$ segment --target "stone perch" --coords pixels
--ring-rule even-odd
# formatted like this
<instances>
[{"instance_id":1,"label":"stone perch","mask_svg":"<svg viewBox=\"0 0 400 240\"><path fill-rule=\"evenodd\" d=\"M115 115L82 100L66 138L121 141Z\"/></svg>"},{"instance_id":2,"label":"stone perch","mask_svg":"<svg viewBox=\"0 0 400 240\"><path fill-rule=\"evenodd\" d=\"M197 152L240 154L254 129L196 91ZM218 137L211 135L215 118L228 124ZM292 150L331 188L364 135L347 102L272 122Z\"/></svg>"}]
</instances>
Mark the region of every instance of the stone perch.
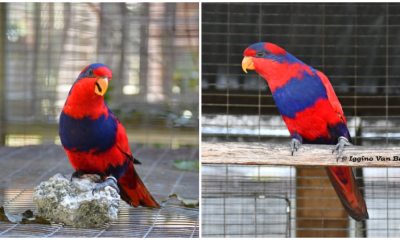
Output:
<instances>
[{"instance_id":1,"label":"stone perch","mask_svg":"<svg viewBox=\"0 0 400 240\"><path fill-rule=\"evenodd\" d=\"M108 187L100 191L92 193L92 189L101 178L97 175L84 175L79 179L75 178L71 181L67 178L60 174L56 174L48 180L40 183L34 190L33 196L33 200L37 207L38 215L49 219L54 222L61 223L71 226L85 228L94 228L103 226L108 223L117 220L120 197L114 188Z\"/></svg>"}]
</instances>

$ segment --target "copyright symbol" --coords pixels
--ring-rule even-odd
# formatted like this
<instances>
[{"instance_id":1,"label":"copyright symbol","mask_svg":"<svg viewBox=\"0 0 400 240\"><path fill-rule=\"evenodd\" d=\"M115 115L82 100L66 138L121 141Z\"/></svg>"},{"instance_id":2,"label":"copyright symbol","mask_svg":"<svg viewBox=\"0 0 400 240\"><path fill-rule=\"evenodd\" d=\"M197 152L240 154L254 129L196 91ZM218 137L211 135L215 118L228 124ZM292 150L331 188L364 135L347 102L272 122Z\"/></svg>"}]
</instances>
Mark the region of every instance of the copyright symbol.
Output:
<instances>
[{"instance_id":1,"label":"copyright symbol","mask_svg":"<svg viewBox=\"0 0 400 240\"><path fill-rule=\"evenodd\" d=\"M347 159L346 155L345 157L344 155L342 158L342 161L346 161Z\"/></svg>"}]
</instances>

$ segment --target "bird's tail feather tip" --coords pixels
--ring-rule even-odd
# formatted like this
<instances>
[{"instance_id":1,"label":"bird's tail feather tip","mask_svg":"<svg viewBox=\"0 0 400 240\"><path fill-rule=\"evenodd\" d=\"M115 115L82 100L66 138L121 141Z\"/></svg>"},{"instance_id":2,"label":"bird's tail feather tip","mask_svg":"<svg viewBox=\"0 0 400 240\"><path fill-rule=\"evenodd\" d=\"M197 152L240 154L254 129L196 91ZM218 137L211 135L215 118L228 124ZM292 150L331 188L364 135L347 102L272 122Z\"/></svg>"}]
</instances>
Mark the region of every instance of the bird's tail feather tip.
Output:
<instances>
[{"instance_id":1,"label":"bird's tail feather tip","mask_svg":"<svg viewBox=\"0 0 400 240\"><path fill-rule=\"evenodd\" d=\"M369 218L368 214L364 215L350 215L354 220L359 221L363 221L369 219Z\"/></svg>"},{"instance_id":2,"label":"bird's tail feather tip","mask_svg":"<svg viewBox=\"0 0 400 240\"><path fill-rule=\"evenodd\" d=\"M119 179L118 183L121 188L121 198L125 201L131 205L135 207L141 206L153 208L159 208L160 206L158 203L153 197L144 184L135 170L132 163L128 168L124 175Z\"/></svg>"},{"instance_id":3,"label":"bird's tail feather tip","mask_svg":"<svg viewBox=\"0 0 400 240\"><path fill-rule=\"evenodd\" d=\"M341 195L339 195L339 197L342 202L343 206L348 214L355 220L357 221L361 221L369 219L369 216L364 199L360 197L358 200L358 204L357 205L353 205L349 204L348 200Z\"/></svg>"},{"instance_id":4,"label":"bird's tail feather tip","mask_svg":"<svg viewBox=\"0 0 400 240\"><path fill-rule=\"evenodd\" d=\"M365 220L369 219L369 215L367 211L366 210L363 216L363 219L361 220Z\"/></svg>"},{"instance_id":5,"label":"bird's tail feather tip","mask_svg":"<svg viewBox=\"0 0 400 240\"><path fill-rule=\"evenodd\" d=\"M327 172L333 187L335 190L343 206L351 217L357 221L367 220L369 217L366 204L364 199L357 185L357 183L353 173L350 167L328 167Z\"/></svg>"},{"instance_id":6,"label":"bird's tail feather tip","mask_svg":"<svg viewBox=\"0 0 400 240\"><path fill-rule=\"evenodd\" d=\"M143 198L139 200L139 204L138 204L139 206L143 206L151 208L160 208L160 206L156 200L150 195L151 194L147 192L147 194L145 194Z\"/></svg>"},{"instance_id":7,"label":"bird's tail feather tip","mask_svg":"<svg viewBox=\"0 0 400 240\"><path fill-rule=\"evenodd\" d=\"M130 188L123 185L122 188L121 194L121 198L127 202L132 206L135 207L142 206L152 208L160 208L160 206L158 203L147 190L143 183L140 182L139 186L138 186L134 188Z\"/></svg>"},{"instance_id":8,"label":"bird's tail feather tip","mask_svg":"<svg viewBox=\"0 0 400 240\"><path fill-rule=\"evenodd\" d=\"M360 208L349 208L348 206L344 205L345 208L348 213L354 220L359 221L363 221L369 219L369 215L367 210L366 207Z\"/></svg>"}]
</instances>

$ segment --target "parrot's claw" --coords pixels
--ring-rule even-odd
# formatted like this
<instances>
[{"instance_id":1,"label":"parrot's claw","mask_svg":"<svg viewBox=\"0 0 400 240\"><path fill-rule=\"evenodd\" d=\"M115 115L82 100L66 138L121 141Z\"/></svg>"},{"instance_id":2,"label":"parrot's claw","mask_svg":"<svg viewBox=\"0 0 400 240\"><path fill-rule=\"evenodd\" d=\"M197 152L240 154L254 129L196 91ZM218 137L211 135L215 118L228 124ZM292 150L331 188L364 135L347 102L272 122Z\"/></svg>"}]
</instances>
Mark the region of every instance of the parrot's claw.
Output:
<instances>
[{"instance_id":1,"label":"parrot's claw","mask_svg":"<svg viewBox=\"0 0 400 240\"><path fill-rule=\"evenodd\" d=\"M295 151L297 151L300 147L301 143L298 139L294 138L293 137L290 144L291 150L291 155L293 156Z\"/></svg>"},{"instance_id":2,"label":"parrot's claw","mask_svg":"<svg viewBox=\"0 0 400 240\"><path fill-rule=\"evenodd\" d=\"M338 143L337 143L332 151L332 153L333 155L336 151L337 153L337 157L336 159L338 163L338 161L342 156L343 152L345 148L345 146L350 146L352 145L347 138L346 138L342 136L338 138Z\"/></svg>"},{"instance_id":3,"label":"parrot's claw","mask_svg":"<svg viewBox=\"0 0 400 240\"><path fill-rule=\"evenodd\" d=\"M120 191L117 182L116 178L112 176L108 176L104 182L99 183L98 182L94 188L93 187L92 194L96 193L94 192L99 192L99 191L104 189L105 187L109 186L113 188L119 193L120 193Z\"/></svg>"}]
</instances>

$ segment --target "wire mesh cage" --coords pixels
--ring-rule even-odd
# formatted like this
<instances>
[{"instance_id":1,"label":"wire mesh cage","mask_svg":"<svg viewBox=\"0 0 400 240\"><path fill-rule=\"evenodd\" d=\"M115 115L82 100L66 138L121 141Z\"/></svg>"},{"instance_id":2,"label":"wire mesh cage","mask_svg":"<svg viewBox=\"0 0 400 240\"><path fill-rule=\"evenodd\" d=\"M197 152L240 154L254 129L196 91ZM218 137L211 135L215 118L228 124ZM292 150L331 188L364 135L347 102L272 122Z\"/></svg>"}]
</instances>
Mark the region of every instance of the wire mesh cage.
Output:
<instances>
[{"instance_id":1,"label":"wire mesh cage","mask_svg":"<svg viewBox=\"0 0 400 240\"><path fill-rule=\"evenodd\" d=\"M198 237L198 207L188 207L181 201L169 196L176 194L179 198L198 200L198 86L199 78L198 65L199 3L25 3L0 3L0 170L2 174L0 186L0 204L9 213L19 213L28 209L34 210L32 199L33 187L59 172L69 176L73 171L63 150L58 135L58 124L60 113L72 85L82 69L91 63L102 62L114 72L105 98L109 107L125 127L132 149L133 155L143 163L136 169L150 191L161 204L162 209L133 208L122 202L117 222L108 225L101 229L76 229L55 224L45 225L0 222L0 236L55 237L87 236L128 237Z\"/></svg>"},{"instance_id":2,"label":"wire mesh cage","mask_svg":"<svg viewBox=\"0 0 400 240\"><path fill-rule=\"evenodd\" d=\"M69 89L83 68L92 62L103 62L113 70L113 78L107 97L107 101L111 108L126 125L129 130L136 131L136 140L145 143L153 142L149 136L157 137L165 144L188 142L190 144L197 144L198 117L198 6L194 3L169 4L101 3L74 4L66 3L11 3L2 5L2 14L7 23L2 30L5 46L3 54L4 62L3 69L4 79L2 84L5 94L2 116L5 116L3 135L7 145L15 145L23 139L32 143L57 142L55 131L47 133L48 127L55 127ZM153 130L158 130L157 134L147 134Z\"/></svg>"},{"instance_id":3,"label":"wire mesh cage","mask_svg":"<svg viewBox=\"0 0 400 240\"><path fill-rule=\"evenodd\" d=\"M287 194L287 189L291 189L290 186L294 184L293 179L277 179L270 182L264 181L258 178L263 176L254 173L257 168L250 167L230 166L224 166L210 167L204 166L202 170L205 174L202 175L202 195L203 201L202 206L202 214L203 218L202 229L203 236L246 237L290 237L291 200ZM243 175L245 172L249 174L249 178Z\"/></svg>"},{"instance_id":4,"label":"wire mesh cage","mask_svg":"<svg viewBox=\"0 0 400 240\"><path fill-rule=\"evenodd\" d=\"M344 110L353 144L368 146L396 146L399 142L399 87L397 66L399 61L397 40L400 29L398 25L399 4L378 3L203 3L202 11L202 140L212 142L289 143L289 133L280 116L266 82L255 73L243 74L241 67L244 49L256 42L271 42L277 44L307 64L325 73L329 78ZM370 219L363 222L356 222L345 215L322 167L227 166L202 165L203 236L291 236L343 236L393 237L399 235L399 181L397 168L356 168L356 175L365 197ZM257 223L258 212L244 210L250 206L227 205L231 198L240 196L244 204L250 197L265 196L276 200L269 207L283 210L289 201L289 211L275 211L269 219L270 226L278 222L278 226L261 234L253 229L262 229L264 223ZM233 213L237 222L220 220L218 223L221 228L218 232L214 219L229 219ZM243 225L251 219L255 220L246 227L234 228L239 221ZM285 213L290 215L290 221L278 221ZM253 202L252 207L259 206Z\"/></svg>"}]
</instances>

